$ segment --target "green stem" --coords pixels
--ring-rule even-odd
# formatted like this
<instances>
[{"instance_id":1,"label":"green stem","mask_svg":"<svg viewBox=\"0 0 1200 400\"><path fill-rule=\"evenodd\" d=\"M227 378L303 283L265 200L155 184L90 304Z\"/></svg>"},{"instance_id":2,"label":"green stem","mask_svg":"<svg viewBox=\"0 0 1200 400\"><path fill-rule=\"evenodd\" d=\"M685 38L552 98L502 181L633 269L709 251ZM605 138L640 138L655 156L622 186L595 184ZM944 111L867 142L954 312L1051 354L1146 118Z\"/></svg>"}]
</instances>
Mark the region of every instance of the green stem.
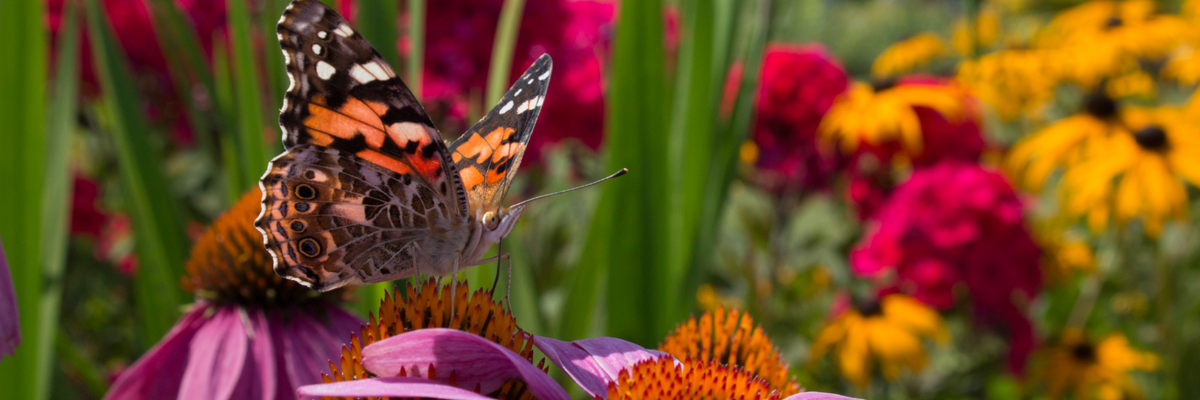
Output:
<instances>
[{"instance_id":1,"label":"green stem","mask_svg":"<svg viewBox=\"0 0 1200 400\"><path fill-rule=\"evenodd\" d=\"M411 52L408 58L408 70L406 82L410 90L418 100L422 98L422 83L423 57L425 41L425 16L426 4L424 0L408 0L409 22L409 37L411 44Z\"/></svg>"},{"instance_id":2,"label":"green stem","mask_svg":"<svg viewBox=\"0 0 1200 400\"><path fill-rule=\"evenodd\" d=\"M489 71L486 96L484 104L486 106L498 102L508 86L515 44L524 8L525 0L506 0L503 6L496 32Z\"/></svg>"}]
</instances>

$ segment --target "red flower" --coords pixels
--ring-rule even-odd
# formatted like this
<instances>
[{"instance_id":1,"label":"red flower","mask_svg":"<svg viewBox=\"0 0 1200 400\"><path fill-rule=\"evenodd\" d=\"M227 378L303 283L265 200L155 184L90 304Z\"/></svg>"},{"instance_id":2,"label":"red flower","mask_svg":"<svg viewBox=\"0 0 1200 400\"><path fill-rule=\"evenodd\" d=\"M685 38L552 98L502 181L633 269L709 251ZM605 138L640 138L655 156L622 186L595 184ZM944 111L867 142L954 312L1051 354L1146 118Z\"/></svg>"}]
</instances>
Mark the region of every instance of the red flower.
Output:
<instances>
[{"instance_id":1,"label":"red flower","mask_svg":"<svg viewBox=\"0 0 1200 400\"><path fill-rule=\"evenodd\" d=\"M1041 289L1042 279L1039 265L1040 251L1022 220L1023 207L1015 192L1003 176L973 164L948 162L914 172L909 180L898 186L888 201L876 215L876 227L851 254L851 264L856 274L880 278L888 272L895 272L895 281L883 282L899 291L905 292L934 307L944 309L951 307L957 301L955 287L966 287L970 303L983 323L1007 326L1012 345L1010 349L1010 369L1020 370L1032 342L1032 331L1023 314L1028 300L1036 296Z\"/></svg>"},{"instance_id":2,"label":"red flower","mask_svg":"<svg viewBox=\"0 0 1200 400\"><path fill-rule=\"evenodd\" d=\"M822 47L815 45L770 44L765 50L757 101L758 112L754 127L754 139L760 151L757 167L781 174L787 182L797 182L804 187L818 188L827 186L839 163L832 152L819 152L816 135L820 121L838 95L846 89L848 81L845 71Z\"/></svg>"},{"instance_id":3,"label":"red flower","mask_svg":"<svg viewBox=\"0 0 1200 400\"><path fill-rule=\"evenodd\" d=\"M108 216L97 209L96 204L99 197L99 187L96 182L78 174L74 175L70 229L71 235L85 235L94 239L99 237L108 220Z\"/></svg>"}]
</instances>

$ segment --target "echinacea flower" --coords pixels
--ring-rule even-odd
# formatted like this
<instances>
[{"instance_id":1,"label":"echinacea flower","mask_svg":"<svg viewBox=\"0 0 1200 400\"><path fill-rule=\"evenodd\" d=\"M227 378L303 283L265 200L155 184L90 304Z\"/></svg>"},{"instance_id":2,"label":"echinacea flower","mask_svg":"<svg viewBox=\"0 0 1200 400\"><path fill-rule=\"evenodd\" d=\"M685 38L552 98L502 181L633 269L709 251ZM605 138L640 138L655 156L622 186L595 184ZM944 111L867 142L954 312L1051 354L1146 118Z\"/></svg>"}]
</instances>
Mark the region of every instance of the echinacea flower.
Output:
<instances>
[{"instance_id":1,"label":"echinacea flower","mask_svg":"<svg viewBox=\"0 0 1200 400\"><path fill-rule=\"evenodd\" d=\"M916 109L927 108L936 112L948 120L956 122L965 117L970 110L969 100L962 89L951 83L920 79L909 79L890 84L886 83L875 86L857 82L837 99L820 122L819 133L825 139L838 143L841 151L847 154L854 153L861 146L880 147L895 147L897 151L911 158L922 154L925 147L920 118Z\"/></svg>"},{"instance_id":2,"label":"echinacea flower","mask_svg":"<svg viewBox=\"0 0 1200 400\"><path fill-rule=\"evenodd\" d=\"M928 64L937 58L950 54L949 48L942 39L932 32L924 32L901 41L894 43L885 49L875 60L871 68L872 77L876 79L887 79L902 74L911 72L918 68Z\"/></svg>"},{"instance_id":3,"label":"echinacea flower","mask_svg":"<svg viewBox=\"0 0 1200 400\"><path fill-rule=\"evenodd\" d=\"M751 316L733 309L727 311L722 307L718 307L715 311L707 312L698 320L693 316L685 323L678 325L659 347L659 350L682 360L695 360L703 362L714 362L739 367L746 373L762 380L771 388L786 396L799 392L800 388L794 377L790 375L788 365L783 361L780 352L765 334L760 326L756 326Z\"/></svg>"},{"instance_id":4,"label":"echinacea flower","mask_svg":"<svg viewBox=\"0 0 1200 400\"><path fill-rule=\"evenodd\" d=\"M338 348L360 324L361 320L341 309L336 302L344 293L319 294L275 274L259 233L252 225L260 210L261 193L255 189L245 194L227 213L218 218L193 248L182 285L197 296L197 300L164 338L119 376L106 395L106 399L202 398L207 399L262 399L291 398L297 386L319 382L321 365L338 356Z\"/></svg>"},{"instance_id":5,"label":"echinacea flower","mask_svg":"<svg viewBox=\"0 0 1200 400\"><path fill-rule=\"evenodd\" d=\"M1069 329L1062 333L1058 343L1044 351L1042 363L1038 369L1037 380L1046 385L1047 392L1051 398L1061 398L1071 393L1076 400L1141 398L1141 391L1129 374L1134 371L1152 371L1158 368L1159 358L1151 353L1139 351L1130 346L1126 337L1120 334L1112 334L1098 342L1091 341L1082 331Z\"/></svg>"},{"instance_id":6,"label":"echinacea flower","mask_svg":"<svg viewBox=\"0 0 1200 400\"><path fill-rule=\"evenodd\" d=\"M1018 371L1024 367L1025 350L1033 344L1031 327L1024 315L1028 302L1038 295L1043 285L1040 264L1041 252L1025 224L1023 216L1024 207L1013 188L1001 174L970 163L945 163L915 171L908 180L898 186L875 217L875 224L852 253L850 259L852 270L858 275L878 279L880 283L907 294L935 308L946 309L957 303L963 293L978 317L976 321L1006 330L1010 340L1009 367Z\"/></svg>"},{"instance_id":7,"label":"echinacea flower","mask_svg":"<svg viewBox=\"0 0 1200 400\"><path fill-rule=\"evenodd\" d=\"M822 119L837 97L846 90L848 79L845 72L835 59L820 46L810 45L769 44L764 51L760 83L757 96L757 111L753 129L753 138L757 148L756 166L776 174L784 184L795 184L805 188L821 188L829 184L839 162L832 151L821 151L817 138L817 131Z\"/></svg>"},{"instance_id":8,"label":"echinacea flower","mask_svg":"<svg viewBox=\"0 0 1200 400\"><path fill-rule=\"evenodd\" d=\"M789 394L799 391L775 349L748 317L739 319L740 312L720 312L716 318L709 314L680 327L663 348L687 354L682 361L663 351L649 350L617 338L596 338L567 342L529 335L516 326L512 317L483 288L469 297L460 289L454 319L448 318L447 287L437 292L435 284L425 283L419 291L408 285L406 297L386 296L379 313L344 350L340 363L330 362L331 375L323 376L325 383L299 388L300 396L349 397L416 397L450 399L511 399L516 398L567 399L566 391L545 374L544 360L534 366L531 346L536 346L589 396L598 399L704 399L781 398L782 393L771 384L778 380ZM815 393L799 393L787 398L794 400L837 400L845 397ZM769 375L756 378L756 372Z\"/></svg>"},{"instance_id":9,"label":"echinacea flower","mask_svg":"<svg viewBox=\"0 0 1200 400\"><path fill-rule=\"evenodd\" d=\"M21 343L21 336L19 324L19 311L14 287L6 256L4 252L2 243L0 243L0 362L4 357L12 355L16 348Z\"/></svg>"},{"instance_id":10,"label":"echinacea flower","mask_svg":"<svg viewBox=\"0 0 1200 400\"><path fill-rule=\"evenodd\" d=\"M859 387L864 387L870 382L874 364L878 363L884 377L889 380L897 380L903 368L917 373L924 368L927 358L927 350L923 340L928 339L941 343L949 339L941 318L933 309L906 295L897 293L883 296L877 300L858 301L835 317L818 335L813 344L812 351L812 360L820 360L827 352L834 355L842 375Z\"/></svg>"},{"instance_id":11,"label":"echinacea flower","mask_svg":"<svg viewBox=\"0 0 1200 400\"><path fill-rule=\"evenodd\" d=\"M1095 139L1084 149L1079 161L1066 167L1060 188L1064 204L1064 213L1075 216L1086 216L1089 226L1096 231L1104 230L1110 218L1123 225L1136 218L1141 218L1149 235L1156 236L1165 221L1183 218L1187 210L1187 184L1200 187L1200 165L1195 162L1200 156L1200 139L1193 134L1197 121L1179 109L1171 108L1146 109L1130 108L1122 114L1122 125L1128 128L1124 132Z\"/></svg>"}]
</instances>

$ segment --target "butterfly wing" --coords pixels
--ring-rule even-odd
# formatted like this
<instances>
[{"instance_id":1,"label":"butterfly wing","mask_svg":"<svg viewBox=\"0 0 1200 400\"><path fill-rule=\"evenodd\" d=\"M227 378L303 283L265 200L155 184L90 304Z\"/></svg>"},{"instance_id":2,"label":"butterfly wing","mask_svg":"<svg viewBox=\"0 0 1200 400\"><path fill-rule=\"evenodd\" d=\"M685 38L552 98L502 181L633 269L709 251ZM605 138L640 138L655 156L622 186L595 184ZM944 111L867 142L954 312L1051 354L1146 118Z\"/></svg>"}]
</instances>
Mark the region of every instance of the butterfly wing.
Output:
<instances>
[{"instance_id":1,"label":"butterfly wing","mask_svg":"<svg viewBox=\"0 0 1200 400\"><path fill-rule=\"evenodd\" d=\"M468 202L472 211L480 208L493 209L499 206L515 174L532 133L549 85L552 68L552 61L549 55L544 54L527 69L489 113L469 129L450 146L451 155L466 190Z\"/></svg>"},{"instance_id":2,"label":"butterfly wing","mask_svg":"<svg viewBox=\"0 0 1200 400\"><path fill-rule=\"evenodd\" d=\"M272 161L260 182L264 194L263 211L256 223L275 262L275 272L321 291L352 283L380 281L411 275L429 257L417 248L431 227L452 225L453 220L465 221L468 206L462 185L450 159L450 153L418 101L379 54L338 14L317 0L297 0L288 5L276 29L283 53L290 82L279 117L286 152Z\"/></svg>"}]
</instances>

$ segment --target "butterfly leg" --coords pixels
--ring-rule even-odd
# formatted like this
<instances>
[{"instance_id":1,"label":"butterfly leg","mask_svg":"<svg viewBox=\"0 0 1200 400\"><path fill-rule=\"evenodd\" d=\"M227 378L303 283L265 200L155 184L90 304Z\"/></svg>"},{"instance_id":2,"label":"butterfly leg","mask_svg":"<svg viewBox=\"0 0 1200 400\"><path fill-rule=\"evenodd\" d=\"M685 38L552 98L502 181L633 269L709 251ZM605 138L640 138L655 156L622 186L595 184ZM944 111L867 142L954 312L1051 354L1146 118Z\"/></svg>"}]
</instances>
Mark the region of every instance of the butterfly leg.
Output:
<instances>
[{"instance_id":1,"label":"butterfly leg","mask_svg":"<svg viewBox=\"0 0 1200 400\"><path fill-rule=\"evenodd\" d=\"M457 277L459 264L461 257L461 249L458 253L458 257L455 258L452 271L451 280L452 289L451 306L451 312L449 318L452 324L453 323L455 311L456 311L455 304L456 299Z\"/></svg>"}]
</instances>

